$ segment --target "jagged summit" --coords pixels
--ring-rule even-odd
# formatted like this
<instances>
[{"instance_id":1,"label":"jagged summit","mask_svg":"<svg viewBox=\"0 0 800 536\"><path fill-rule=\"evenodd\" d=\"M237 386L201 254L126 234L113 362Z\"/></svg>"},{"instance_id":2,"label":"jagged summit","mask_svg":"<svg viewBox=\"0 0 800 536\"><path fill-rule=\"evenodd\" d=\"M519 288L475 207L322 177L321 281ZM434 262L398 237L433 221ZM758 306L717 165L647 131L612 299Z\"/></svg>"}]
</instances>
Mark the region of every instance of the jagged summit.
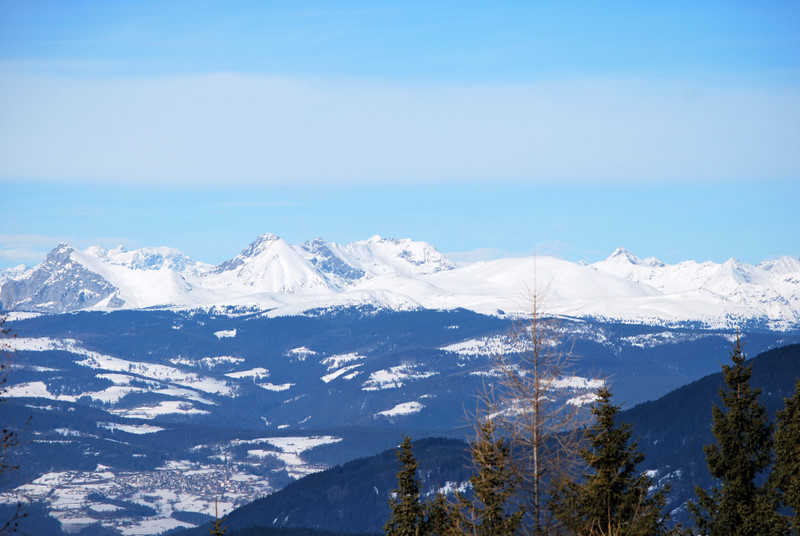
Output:
<instances>
[{"instance_id":1,"label":"jagged summit","mask_svg":"<svg viewBox=\"0 0 800 536\"><path fill-rule=\"evenodd\" d=\"M275 242L283 240L278 235L271 233L265 233L260 235L240 253L240 257L252 257L259 254Z\"/></svg>"},{"instance_id":2,"label":"jagged summit","mask_svg":"<svg viewBox=\"0 0 800 536\"><path fill-rule=\"evenodd\" d=\"M118 288L91 268L86 256L62 241L46 257L44 261L32 270L24 272L19 279L6 281L0 289L0 309L13 309L46 313L69 312L92 307L116 294ZM120 302L114 301L109 303L113 306Z\"/></svg>"},{"instance_id":3,"label":"jagged summit","mask_svg":"<svg viewBox=\"0 0 800 536\"><path fill-rule=\"evenodd\" d=\"M609 261L626 262L637 265L642 263L642 260L637 256L632 253L622 246L618 246L607 259Z\"/></svg>"},{"instance_id":4,"label":"jagged summit","mask_svg":"<svg viewBox=\"0 0 800 536\"><path fill-rule=\"evenodd\" d=\"M110 264L140 270L155 270L172 269L179 273L198 273L206 271L211 268L209 265L193 260L181 251L175 248L165 247L144 247L130 251L123 246L108 249L98 246L93 246L84 250L84 254Z\"/></svg>"},{"instance_id":5,"label":"jagged summit","mask_svg":"<svg viewBox=\"0 0 800 536\"><path fill-rule=\"evenodd\" d=\"M45 262L49 260L53 261L54 260L62 258L66 255L68 256L73 251L76 249L65 242L60 242L54 249L50 251L46 257Z\"/></svg>"},{"instance_id":6,"label":"jagged summit","mask_svg":"<svg viewBox=\"0 0 800 536\"><path fill-rule=\"evenodd\" d=\"M621 264L626 264L638 266L661 267L666 265L654 257L650 257L642 259L622 246L618 246L605 261Z\"/></svg>"},{"instance_id":7,"label":"jagged summit","mask_svg":"<svg viewBox=\"0 0 800 536\"><path fill-rule=\"evenodd\" d=\"M800 258L796 258L788 256L783 256L774 260L763 261L757 266L768 272L779 274L791 274L800 272Z\"/></svg>"},{"instance_id":8,"label":"jagged summit","mask_svg":"<svg viewBox=\"0 0 800 536\"><path fill-rule=\"evenodd\" d=\"M246 259L250 259L255 257L262 253L274 243L281 240L277 235L270 233L265 233L260 235L237 255L232 259L227 260L217 266L213 272L220 273L235 269L245 263Z\"/></svg>"}]
</instances>

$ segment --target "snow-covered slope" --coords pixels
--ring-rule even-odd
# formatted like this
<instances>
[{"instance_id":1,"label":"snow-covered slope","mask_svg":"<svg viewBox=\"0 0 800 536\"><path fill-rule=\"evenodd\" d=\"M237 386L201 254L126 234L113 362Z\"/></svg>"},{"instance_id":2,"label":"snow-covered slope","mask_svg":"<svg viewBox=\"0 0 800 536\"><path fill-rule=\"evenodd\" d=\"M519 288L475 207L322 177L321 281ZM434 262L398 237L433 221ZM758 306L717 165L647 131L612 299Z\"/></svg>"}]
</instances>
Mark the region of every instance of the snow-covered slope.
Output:
<instances>
[{"instance_id":1,"label":"snow-covered slope","mask_svg":"<svg viewBox=\"0 0 800 536\"><path fill-rule=\"evenodd\" d=\"M422 275L455 269L456 265L428 243L409 239L386 239L376 235L365 241L360 241L344 246L334 243L328 243L318 237L295 248L335 286L339 288L355 284L362 280L385 274Z\"/></svg>"},{"instance_id":2,"label":"snow-covered slope","mask_svg":"<svg viewBox=\"0 0 800 536\"><path fill-rule=\"evenodd\" d=\"M373 275L388 273L399 273L413 275L431 274L454 269L455 265L428 243L406 239L384 239L377 235L365 241L359 241L348 246L347 250L352 257L364 270Z\"/></svg>"},{"instance_id":3,"label":"snow-covered slope","mask_svg":"<svg viewBox=\"0 0 800 536\"><path fill-rule=\"evenodd\" d=\"M345 246L318 239L293 246L275 235L263 234L234 258L215 267L194 261L172 248L145 248L137 250L90 248L82 253L62 243L36 269L9 274L0 294L3 307L12 311L62 312L83 309L135 308L159 306L194 307L233 305L269 309L271 315L298 314L311 309L368 304L398 310L418 308L444 309L465 308L485 314L522 314L530 310L529 295L535 285L547 313L651 323L698 321L711 326L730 326L748 321L762 322L776 329L800 326L800 260L789 257L750 265L731 259L723 263L685 261L671 266L652 258L643 260L620 247L609 258L593 264L573 263L550 257L503 259L457 267L428 243L404 239L384 239L377 236Z\"/></svg>"}]
</instances>

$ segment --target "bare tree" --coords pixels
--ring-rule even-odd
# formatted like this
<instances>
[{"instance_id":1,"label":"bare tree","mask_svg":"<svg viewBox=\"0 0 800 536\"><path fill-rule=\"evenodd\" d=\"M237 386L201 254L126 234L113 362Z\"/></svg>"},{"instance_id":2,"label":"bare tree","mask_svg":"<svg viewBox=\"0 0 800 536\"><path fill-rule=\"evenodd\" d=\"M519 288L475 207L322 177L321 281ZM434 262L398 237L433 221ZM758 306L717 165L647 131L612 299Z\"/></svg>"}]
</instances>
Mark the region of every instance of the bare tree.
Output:
<instances>
[{"instance_id":1,"label":"bare tree","mask_svg":"<svg viewBox=\"0 0 800 536\"><path fill-rule=\"evenodd\" d=\"M521 487L529 514L530 532L536 536L551 533L556 522L551 516L546 502L553 492L552 486L574 472L579 465L578 451L581 439L580 427L587 414L580 411L580 404L558 395L571 385L572 351L565 352L560 344L558 322L544 317L541 308L542 297L548 291L535 289L530 292L530 311L527 316L516 321L510 337L516 351L510 354L502 353L495 357L496 386L486 392L486 405L491 408L511 440L512 461L521 478Z\"/></svg>"}]
</instances>

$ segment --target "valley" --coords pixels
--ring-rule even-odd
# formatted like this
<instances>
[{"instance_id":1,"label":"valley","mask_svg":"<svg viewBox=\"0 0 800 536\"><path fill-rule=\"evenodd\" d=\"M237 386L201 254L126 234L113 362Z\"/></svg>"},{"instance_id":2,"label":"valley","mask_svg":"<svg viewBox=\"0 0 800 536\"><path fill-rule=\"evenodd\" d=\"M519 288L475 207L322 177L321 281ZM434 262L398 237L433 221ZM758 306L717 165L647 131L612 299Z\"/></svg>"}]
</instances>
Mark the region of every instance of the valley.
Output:
<instances>
[{"instance_id":1,"label":"valley","mask_svg":"<svg viewBox=\"0 0 800 536\"><path fill-rule=\"evenodd\" d=\"M216 500L222 513L272 493L308 474L392 447L404 433L420 437L469 437L472 432L466 416L478 393L495 380L498 355L517 356L529 350L526 341L510 336L515 321L466 311L390 311L370 307L331 310L303 316L273 318L263 314L224 314L220 311L133 310L109 312L80 312L61 315L19 315L8 323L18 336L5 342L13 357L2 412L18 421L31 418L18 454L25 462L15 479L5 485L1 499L9 505L21 498L43 506L64 530L75 531L99 525L124 534L151 534L172 528L196 526L212 514ZM628 408L717 370L732 337L726 330L623 324L560 318L556 324L562 349L575 355L571 374L555 381L553 395L567 404L587 405L603 376ZM753 330L744 333L751 353L800 341L800 333Z\"/></svg>"}]
</instances>

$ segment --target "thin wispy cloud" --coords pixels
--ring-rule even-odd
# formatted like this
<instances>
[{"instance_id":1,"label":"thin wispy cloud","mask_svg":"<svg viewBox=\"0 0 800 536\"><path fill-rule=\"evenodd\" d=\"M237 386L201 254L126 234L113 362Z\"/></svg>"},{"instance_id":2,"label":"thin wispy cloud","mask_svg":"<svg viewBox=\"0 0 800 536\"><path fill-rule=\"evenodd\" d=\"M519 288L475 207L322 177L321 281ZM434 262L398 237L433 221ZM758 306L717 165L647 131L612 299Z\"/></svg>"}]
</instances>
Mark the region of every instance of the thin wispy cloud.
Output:
<instances>
[{"instance_id":1,"label":"thin wispy cloud","mask_svg":"<svg viewBox=\"0 0 800 536\"><path fill-rule=\"evenodd\" d=\"M792 178L800 167L796 142L800 137L800 91L790 88L705 87L681 80L592 78L511 85L440 86L430 85L381 85L357 80L313 81L222 73L214 75L155 78L73 79L14 77L4 79L0 111L5 123L0 130L0 158L5 178L62 178L100 181L196 184L293 184L455 181L640 181L780 179Z\"/></svg>"}]
</instances>

